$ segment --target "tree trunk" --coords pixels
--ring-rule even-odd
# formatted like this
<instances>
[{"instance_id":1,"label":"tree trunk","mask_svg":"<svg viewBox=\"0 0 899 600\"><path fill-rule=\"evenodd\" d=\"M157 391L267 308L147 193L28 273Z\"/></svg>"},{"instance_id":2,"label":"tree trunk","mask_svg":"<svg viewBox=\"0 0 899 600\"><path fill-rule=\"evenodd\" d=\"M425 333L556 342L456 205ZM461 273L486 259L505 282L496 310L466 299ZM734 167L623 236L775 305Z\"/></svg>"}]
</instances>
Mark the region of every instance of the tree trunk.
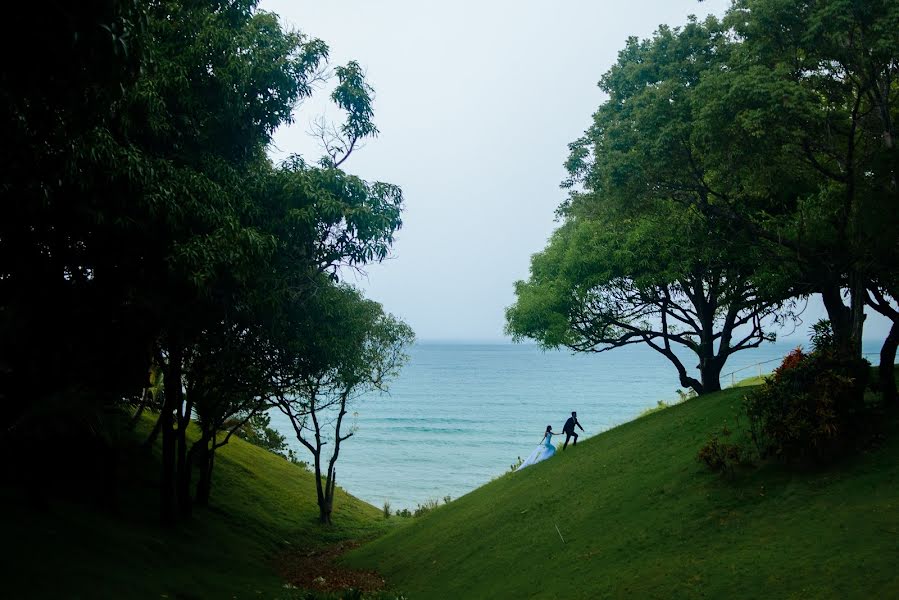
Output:
<instances>
[{"instance_id":1,"label":"tree trunk","mask_svg":"<svg viewBox=\"0 0 899 600\"><path fill-rule=\"evenodd\" d=\"M839 284L823 286L820 293L829 319L835 342L838 351L848 356L852 356L852 330L850 314L850 308L843 303Z\"/></svg>"},{"instance_id":2,"label":"tree trunk","mask_svg":"<svg viewBox=\"0 0 899 600\"><path fill-rule=\"evenodd\" d=\"M701 388L693 387L698 396L720 390L720 373L722 366L715 355L714 346L714 333L716 302L714 291L716 285L711 283L707 298L705 287L700 284L702 277L697 274L694 278L697 283L693 291L692 301L697 312L697 316L701 327L699 345L695 350L699 360L697 367L700 372Z\"/></svg>"},{"instance_id":3,"label":"tree trunk","mask_svg":"<svg viewBox=\"0 0 899 600\"><path fill-rule=\"evenodd\" d=\"M897 404L897 391L895 379L894 367L897 350L899 346L899 322L893 321L890 331L882 347L880 354L880 363L878 368L879 384L881 394L883 399L886 404L893 405Z\"/></svg>"},{"instance_id":4,"label":"tree trunk","mask_svg":"<svg viewBox=\"0 0 899 600\"><path fill-rule=\"evenodd\" d=\"M214 464L215 452L215 448L210 448L208 441L200 448L199 459L200 469L199 478L196 491L195 503L197 506L208 507L211 490L211 478Z\"/></svg>"},{"instance_id":5,"label":"tree trunk","mask_svg":"<svg viewBox=\"0 0 899 600\"><path fill-rule=\"evenodd\" d=\"M323 503L320 506L320 515L319 519L321 523L330 524L332 523L331 514L332 516L334 497L334 492L336 481L336 471L332 471L330 475L326 481L324 499Z\"/></svg>"},{"instance_id":6,"label":"tree trunk","mask_svg":"<svg viewBox=\"0 0 899 600\"><path fill-rule=\"evenodd\" d=\"M721 390L720 375L724 363L717 357L712 357L714 358L701 360L700 365L700 370L702 382L702 394L705 394Z\"/></svg>"},{"instance_id":7,"label":"tree trunk","mask_svg":"<svg viewBox=\"0 0 899 600\"><path fill-rule=\"evenodd\" d=\"M848 358L861 358L863 329L865 317L864 308L866 304L867 294L861 275L857 274L851 274L850 305L846 306L843 301L840 286L836 284L823 287L821 291L821 295L830 322L836 348L839 353Z\"/></svg>"},{"instance_id":8,"label":"tree trunk","mask_svg":"<svg viewBox=\"0 0 899 600\"><path fill-rule=\"evenodd\" d=\"M190 491L193 466L192 455L189 455L186 431L190 418L191 405L189 400L187 406L179 405L178 410L177 447L177 465L176 496L181 517L190 517L192 510L192 500ZM183 408L185 414L180 414Z\"/></svg>"},{"instance_id":9,"label":"tree trunk","mask_svg":"<svg viewBox=\"0 0 899 600\"><path fill-rule=\"evenodd\" d=\"M317 502L320 512L319 517L319 521L324 524L330 524L330 509L327 507L325 489L323 488L322 481L320 457L320 449L318 454L314 454L314 473L316 485Z\"/></svg>"},{"instance_id":10,"label":"tree trunk","mask_svg":"<svg viewBox=\"0 0 899 600\"><path fill-rule=\"evenodd\" d=\"M160 484L160 512L163 525L168 526L174 525L176 520L175 494L176 460L176 436L174 416L176 408L181 405L181 348L176 344L172 344L169 349L169 359L167 367L166 378L167 385L164 390L164 402L162 412L160 416L160 429L162 436L162 470Z\"/></svg>"},{"instance_id":11,"label":"tree trunk","mask_svg":"<svg viewBox=\"0 0 899 600\"><path fill-rule=\"evenodd\" d=\"M864 326L864 322L866 317L864 310L866 305L867 296L866 283L861 274L857 273L853 273L851 278L852 284L852 288L850 291L850 309L849 313L850 325L850 346L851 358L862 359L862 342Z\"/></svg>"}]
</instances>

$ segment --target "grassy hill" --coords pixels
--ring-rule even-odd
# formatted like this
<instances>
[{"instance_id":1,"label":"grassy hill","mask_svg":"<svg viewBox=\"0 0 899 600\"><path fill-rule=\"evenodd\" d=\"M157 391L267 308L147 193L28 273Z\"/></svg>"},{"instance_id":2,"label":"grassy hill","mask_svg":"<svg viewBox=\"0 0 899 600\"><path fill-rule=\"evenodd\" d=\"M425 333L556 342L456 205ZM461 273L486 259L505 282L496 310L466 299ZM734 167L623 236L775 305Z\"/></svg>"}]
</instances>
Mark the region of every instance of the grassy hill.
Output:
<instances>
[{"instance_id":1,"label":"grassy hill","mask_svg":"<svg viewBox=\"0 0 899 600\"><path fill-rule=\"evenodd\" d=\"M899 437L890 434L879 447L827 469L795 473L774 465L739 473L730 481L712 473L694 459L698 449L726 421L733 430L745 389L736 388L688 401L615 428L521 472L509 474L351 553L346 560L352 566L377 569L411 598L699 598L883 598L899 596ZM894 419L887 426L896 431Z\"/></svg>"},{"instance_id":2,"label":"grassy hill","mask_svg":"<svg viewBox=\"0 0 899 600\"><path fill-rule=\"evenodd\" d=\"M278 552L293 548L305 550L348 538L364 538L381 532L386 524L377 509L338 490L332 528L318 526L313 475L262 449L235 438L217 454L210 510L199 510L192 522L169 532L158 528L157 457L137 451L130 457L118 512L111 514L99 511L79 490L60 491L68 499L55 501L38 510L17 490L0 486L0 508L4 512L3 598L179 598L274 598L293 597L277 574L273 559ZM71 482L60 474L59 487ZM53 468L47 464L47 476L53 476Z\"/></svg>"}]
</instances>

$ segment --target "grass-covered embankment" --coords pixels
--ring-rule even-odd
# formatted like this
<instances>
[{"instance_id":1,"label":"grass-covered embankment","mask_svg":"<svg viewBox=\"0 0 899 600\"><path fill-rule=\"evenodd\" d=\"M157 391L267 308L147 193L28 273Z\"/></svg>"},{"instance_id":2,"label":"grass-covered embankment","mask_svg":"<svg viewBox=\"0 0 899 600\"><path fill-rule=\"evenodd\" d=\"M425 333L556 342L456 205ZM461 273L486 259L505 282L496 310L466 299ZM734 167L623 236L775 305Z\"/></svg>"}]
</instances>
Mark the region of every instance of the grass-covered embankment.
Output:
<instances>
[{"instance_id":1,"label":"grass-covered embankment","mask_svg":"<svg viewBox=\"0 0 899 600\"><path fill-rule=\"evenodd\" d=\"M210 509L197 509L192 520L172 530L162 530L158 523L158 457L135 449L123 461L122 486L116 512L99 511L83 491L57 489L66 500L53 500L39 510L18 489L0 488L4 523L3 596L9 598L277 598L291 595L275 571L275 555L290 548L309 549L344 539L369 537L381 531L385 524L377 509L337 489L333 527L319 526L313 475L269 452L234 438L217 453ZM54 473L53 465L45 465L48 477Z\"/></svg>"},{"instance_id":2,"label":"grass-covered embankment","mask_svg":"<svg viewBox=\"0 0 899 600\"><path fill-rule=\"evenodd\" d=\"M357 550L347 558L352 567L377 568L393 586L416 598L665 598L676 597L743 598L882 598L899 596L899 439L894 419L888 425L890 433L879 447L825 469L798 472L774 465L738 473L733 480L724 480L694 459L699 448L726 421L733 430L746 389L735 388L688 401L612 429L531 468L505 476Z\"/></svg>"}]
</instances>

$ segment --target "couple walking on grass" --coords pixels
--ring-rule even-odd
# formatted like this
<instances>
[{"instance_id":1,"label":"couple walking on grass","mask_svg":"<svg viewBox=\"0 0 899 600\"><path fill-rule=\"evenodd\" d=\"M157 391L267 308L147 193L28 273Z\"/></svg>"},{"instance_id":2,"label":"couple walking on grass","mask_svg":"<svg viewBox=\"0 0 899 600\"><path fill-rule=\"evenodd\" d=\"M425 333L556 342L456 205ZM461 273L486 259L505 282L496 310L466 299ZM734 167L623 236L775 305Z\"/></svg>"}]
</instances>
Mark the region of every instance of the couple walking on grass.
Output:
<instances>
[{"instance_id":1,"label":"couple walking on grass","mask_svg":"<svg viewBox=\"0 0 899 600\"><path fill-rule=\"evenodd\" d=\"M551 443L552 435L562 435L552 431L551 425L547 425L543 438L541 442L521 465L515 470L520 470L526 467L551 457L555 454L556 449ZM563 450L567 448L569 441L574 438L573 446L577 443L578 435L575 431L575 427L579 427L583 433L584 430L577 418L577 413L573 411L563 426L562 433L566 435L566 439L563 446Z\"/></svg>"}]
</instances>

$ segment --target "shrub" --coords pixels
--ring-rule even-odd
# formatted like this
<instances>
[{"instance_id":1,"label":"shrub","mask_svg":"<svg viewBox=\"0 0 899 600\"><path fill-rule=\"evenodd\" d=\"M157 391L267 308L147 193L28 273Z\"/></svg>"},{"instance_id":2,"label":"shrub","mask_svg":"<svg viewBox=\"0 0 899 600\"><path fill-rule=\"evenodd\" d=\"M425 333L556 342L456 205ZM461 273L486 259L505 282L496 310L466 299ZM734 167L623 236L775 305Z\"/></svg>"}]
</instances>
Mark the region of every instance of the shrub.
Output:
<instances>
[{"instance_id":1,"label":"shrub","mask_svg":"<svg viewBox=\"0 0 899 600\"><path fill-rule=\"evenodd\" d=\"M439 502L434 499L429 499L423 504L418 504L412 513L414 517L419 517L424 515L430 512L435 509L439 506Z\"/></svg>"},{"instance_id":2,"label":"shrub","mask_svg":"<svg viewBox=\"0 0 899 600\"><path fill-rule=\"evenodd\" d=\"M519 456L518 458L517 456L517 461L511 464L510 467L510 471L513 472L517 470L523 462L523 459Z\"/></svg>"},{"instance_id":3,"label":"shrub","mask_svg":"<svg viewBox=\"0 0 899 600\"><path fill-rule=\"evenodd\" d=\"M641 418L649 415L663 410L671 406L670 404L664 401L658 400L656 406L648 408L642 411L639 416ZM680 392L680 390L677 391Z\"/></svg>"},{"instance_id":4,"label":"shrub","mask_svg":"<svg viewBox=\"0 0 899 600\"><path fill-rule=\"evenodd\" d=\"M385 499L382 509L385 519L389 519L391 515L391 506L389 501Z\"/></svg>"},{"instance_id":5,"label":"shrub","mask_svg":"<svg viewBox=\"0 0 899 600\"><path fill-rule=\"evenodd\" d=\"M300 459L296 452L292 449L288 448L286 457L288 461L297 466L309 472L312 472L312 466L306 461ZM276 452L277 455L283 456L283 454Z\"/></svg>"},{"instance_id":6,"label":"shrub","mask_svg":"<svg viewBox=\"0 0 899 600\"><path fill-rule=\"evenodd\" d=\"M731 432L725 423L721 431L713 434L707 443L701 447L697 455L697 460L704 463L713 471L731 477L736 466L745 462L745 453L739 445L726 441L731 437Z\"/></svg>"},{"instance_id":7,"label":"shrub","mask_svg":"<svg viewBox=\"0 0 899 600\"><path fill-rule=\"evenodd\" d=\"M691 388L685 391L677 388L676 392L678 396L678 403L697 397L696 391ZM661 400L658 404L662 404Z\"/></svg>"},{"instance_id":8,"label":"shrub","mask_svg":"<svg viewBox=\"0 0 899 600\"><path fill-rule=\"evenodd\" d=\"M240 427L235 430L235 434L240 438L254 445L261 447L289 460L287 452L288 448L286 441L286 437L270 426L270 415L265 412L260 412L255 414Z\"/></svg>"},{"instance_id":9,"label":"shrub","mask_svg":"<svg viewBox=\"0 0 899 600\"><path fill-rule=\"evenodd\" d=\"M784 359L778 368L774 370L773 375L775 379L779 378L786 372L799 366L806 356L803 352L801 347L797 347L784 357Z\"/></svg>"},{"instance_id":10,"label":"shrub","mask_svg":"<svg viewBox=\"0 0 899 600\"><path fill-rule=\"evenodd\" d=\"M832 338L819 323L813 336L814 352L803 356L800 351L791 352L772 378L744 398L744 410L749 419L751 435L761 456L772 456L786 462L802 461L823 462L833 459L853 448L862 438L866 428L864 394L869 368L867 361L840 356L833 347Z\"/></svg>"}]
</instances>

